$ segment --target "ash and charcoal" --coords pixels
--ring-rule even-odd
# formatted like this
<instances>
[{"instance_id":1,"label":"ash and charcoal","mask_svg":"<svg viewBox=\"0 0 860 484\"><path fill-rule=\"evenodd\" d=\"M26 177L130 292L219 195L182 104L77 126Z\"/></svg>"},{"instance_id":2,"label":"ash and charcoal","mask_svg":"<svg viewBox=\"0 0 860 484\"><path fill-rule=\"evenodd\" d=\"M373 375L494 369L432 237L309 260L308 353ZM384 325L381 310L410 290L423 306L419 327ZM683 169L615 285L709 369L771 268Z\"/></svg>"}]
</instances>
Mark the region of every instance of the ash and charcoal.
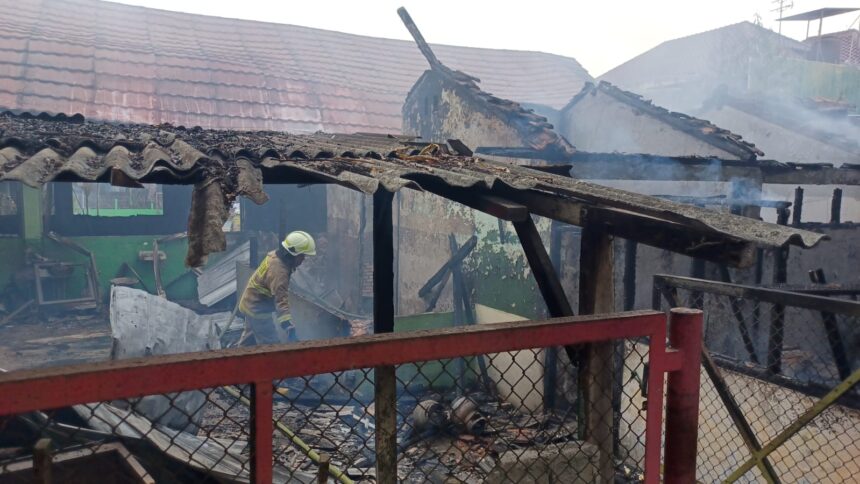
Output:
<instances>
[{"instance_id":1,"label":"ash and charcoal","mask_svg":"<svg viewBox=\"0 0 860 484\"><path fill-rule=\"evenodd\" d=\"M522 413L514 406L482 392L463 396L452 392L444 395L430 394L418 399L404 393L398 406L398 479L403 482L443 482L454 477L460 482L491 482L499 472L504 460L520 451L529 451L539 459L553 460L558 456L560 448L584 449L589 445L578 440L578 427L573 412ZM286 397L281 396L275 400L274 415L280 423L290 429L313 450L330 455L332 464L358 482L375 481L374 428L374 408L372 403L353 400L346 403L330 404L322 400L314 402L302 393L316 393L311 382L303 392L295 381L290 384ZM248 440L248 408L235 404L235 398L217 389L210 395L199 433L210 438L228 440ZM274 444L275 463L291 473L312 473L317 465L284 435L276 432ZM636 470L619 468L619 477L630 476L618 482L638 482ZM593 451L585 450L586 460L593 459Z\"/></svg>"}]
</instances>

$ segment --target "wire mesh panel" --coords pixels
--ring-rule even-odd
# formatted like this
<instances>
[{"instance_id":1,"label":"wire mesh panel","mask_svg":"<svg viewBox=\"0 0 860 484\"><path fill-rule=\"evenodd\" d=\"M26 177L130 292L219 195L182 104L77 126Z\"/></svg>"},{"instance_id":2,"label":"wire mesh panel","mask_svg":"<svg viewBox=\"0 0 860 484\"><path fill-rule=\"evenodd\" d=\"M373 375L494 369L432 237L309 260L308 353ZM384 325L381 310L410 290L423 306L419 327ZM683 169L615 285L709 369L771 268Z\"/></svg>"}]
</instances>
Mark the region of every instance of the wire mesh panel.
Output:
<instances>
[{"instance_id":1,"label":"wire mesh panel","mask_svg":"<svg viewBox=\"0 0 860 484\"><path fill-rule=\"evenodd\" d=\"M682 289L668 284L659 289L664 296L664 305L694 301L703 307L705 315L704 345L713 361L716 375L702 375L699 435L698 476L704 482L718 482L728 478L752 456L751 447L761 448L791 428L802 416L860 366L857 355L860 330L860 317L814 308L792 306L791 298L765 301L750 294L728 295L718 291L708 292L708 280L700 288L689 285ZM765 473L784 482L851 482L860 470L860 444L860 388L854 386L809 423L801 426L761 464L746 472L736 482L765 482Z\"/></svg>"},{"instance_id":2,"label":"wire mesh panel","mask_svg":"<svg viewBox=\"0 0 860 484\"><path fill-rule=\"evenodd\" d=\"M222 389L208 389L189 392L149 396L136 399L75 405L58 411L36 412L2 419L3 441L14 441L19 445L0 456L0 482L32 482L34 469L38 463L30 453L40 440L48 438L53 462L52 471L55 482L205 482L246 480L250 477L248 411L245 405Z\"/></svg>"},{"instance_id":3,"label":"wire mesh panel","mask_svg":"<svg viewBox=\"0 0 860 484\"><path fill-rule=\"evenodd\" d=\"M317 342L248 351L230 351L94 365L0 381L0 389L23 389L30 397L20 400L0 391L0 482L31 482L34 474L52 473L55 482L305 482L368 482L396 480L400 482L639 482L645 480L645 461L657 455L652 441L646 446L645 435L662 425L648 409L649 398L662 407L663 385L649 389L647 384L674 370L657 341L663 342L665 320L661 314L653 312L600 320L597 316L577 326L574 319L497 324L492 328L463 329L456 339L450 329ZM74 402L150 391L193 388L198 381L210 388L82 404ZM335 370L341 371L276 379L275 375ZM573 345L526 348L524 341ZM52 381L60 393L45 390L44 381ZM61 407L51 411L35 411L38 406ZM247 379L254 384L232 384ZM660 357L650 357L657 347Z\"/></svg>"}]
</instances>

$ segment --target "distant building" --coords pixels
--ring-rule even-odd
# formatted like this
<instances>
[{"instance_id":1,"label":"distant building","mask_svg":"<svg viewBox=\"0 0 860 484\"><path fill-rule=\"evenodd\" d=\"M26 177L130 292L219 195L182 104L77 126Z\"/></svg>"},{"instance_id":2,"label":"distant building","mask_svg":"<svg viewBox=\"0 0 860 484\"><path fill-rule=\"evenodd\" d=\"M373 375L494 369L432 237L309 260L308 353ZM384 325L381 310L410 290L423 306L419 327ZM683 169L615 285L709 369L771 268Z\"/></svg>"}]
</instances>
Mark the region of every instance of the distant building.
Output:
<instances>
[{"instance_id":1,"label":"distant building","mask_svg":"<svg viewBox=\"0 0 860 484\"><path fill-rule=\"evenodd\" d=\"M98 120L252 130L400 133L401 109L408 91L427 66L413 42L361 36L303 27L164 11L95 0L0 0L0 9L10 13L0 20L0 109L75 114ZM433 46L451 66L481 77L486 88L506 98L559 110L591 77L574 59L545 53L446 46Z\"/></svg>"},{"instance_id":2,"label":"distant building","mask_svg":"<svg viewBox=\"0 0 860 484\"><path fill-rule=\"evenodd\" d=\"M753 145L742 140L740 136L719 127L705 120L665 109L634 93L623 90L605 81L596 84L588 83L560 113L560 122L556 129L562 135L575 143L578 149L591 152L614 152L671 156L689 156L714 157L722 159L753 160L764 154Z\"/></svg>"},{"instance_id":3,"label":"distant building","mask_svg":"<svg viewBox=\"0 0 860 484\"><path fill-rule=\"evenodd\" d=\"M605 73L599 78L653 100L658 104L675 111L690 112L694 110L719 87L725 87L733 91L746 90L749 86L751 72L755 73L759 63L772 64L774 59L805 59L810 46L748 22L739 23L665 42Z\"/></svg>"},{"instance_id":4,"label":"distant building","mask_svg":"<svg viewBox=\"0 0 860 484\"><path fill-rule=\"evenodd\" d=\"M831 33L809 38L803 42L810 46L810 60L815 60L823 62L860 66L860 30L854 29L844 31Z\"/></svg>"}]
</instances>

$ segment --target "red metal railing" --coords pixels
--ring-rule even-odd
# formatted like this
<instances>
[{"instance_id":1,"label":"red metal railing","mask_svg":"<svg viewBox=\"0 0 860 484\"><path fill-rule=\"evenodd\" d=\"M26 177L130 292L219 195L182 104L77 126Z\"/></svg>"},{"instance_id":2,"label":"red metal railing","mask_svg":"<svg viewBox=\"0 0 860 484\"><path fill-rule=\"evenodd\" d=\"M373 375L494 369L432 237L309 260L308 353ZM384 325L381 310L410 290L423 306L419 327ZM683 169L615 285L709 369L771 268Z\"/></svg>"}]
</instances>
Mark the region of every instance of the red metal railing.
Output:
<instances>
[{"instance_id":1,"label":"red metal railing","mask_svg":"<svg viewBox=\"0 0 860 484\"><path fill-rule=\"evenodd\" d=\"M645 482L658 483L660 479L663 385L668 373L666 400L667 411L665 483L694 483L702 320L700 311L677 309L670 314L671 347L666 346L667 323L665 313L647 311L474 326L258 347L97 363L58 368L12 372L0 376L0 416L66 407L71 405L247 383L252 385L251 441L252 451L252 482L272 482L273 380L300 376L544 347L572 345L612 340L648 337L650 365L647 385L651 389L646 419Z\"/></svg>"}]
</instances>

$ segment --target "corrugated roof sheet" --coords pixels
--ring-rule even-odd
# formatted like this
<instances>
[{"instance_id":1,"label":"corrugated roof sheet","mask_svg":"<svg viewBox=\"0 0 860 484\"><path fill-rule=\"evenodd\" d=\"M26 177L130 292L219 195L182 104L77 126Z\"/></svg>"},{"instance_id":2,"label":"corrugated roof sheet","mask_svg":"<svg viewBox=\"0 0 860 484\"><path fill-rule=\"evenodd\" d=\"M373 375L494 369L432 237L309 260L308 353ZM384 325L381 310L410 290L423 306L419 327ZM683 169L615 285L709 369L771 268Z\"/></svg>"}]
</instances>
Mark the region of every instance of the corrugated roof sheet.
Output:
<instances>
[{"instance_id":1,"label":"corrugated roof sheet","mask_svg":"<svg viewBox=\"0 0 860 484\"><path fill-rule=\"evenodd\" d=\"M706 120L693 117L682 113L670 111L635 93L621 89L606 81L601 81L597 84L586 83L581 92L577 94L563 110L568 110L587 94L596 91L600 91L647 114L664 122L672 127L736 156L743 160L753 160L759 156L764 156L763 152L756 148L754 144L744 141L741 136L719 127Z\"/></svg>"},{"instance_id":2,"label":"corrugated roof sheet","mask_svg":"<svg viewBox=\"0 0 860 484\"><path fill-rule=\"evenodd\" d=\"M408 91L428 65L412 42L368 37L295 26L178 13L92 0L0 0L0 56L0 108L55 112L80 113L92 119L151 124L164 123L211 128L303 132L401 132L401 107ZM433 46L445 63L483 79L483 88L507 99L560 108L591 76L573 59L544 53L445 46Z\"/></svg>"},{"instance_id":3,"label":"corrugated roof sheet","mask_svg":"<svg viewBox=\"0 0 860 484\"><path fill-rule=\"evenodd\" d=\"M189 265L198 265L205 254L225 248L221 226L233 197L241 194L261 203L266 200L261 182L276 183L316 181L335 183L371 194L381 188L392 191L405 187L424 188L443 196L459 188L470 188L469 193L505 196L511 192L537 192L555 197L559 201L579 202L589 206L609 208L630 215L759 246L777 247L789 244L813 247L824 235L684 205L504 163L434 152L419 154L417 148L404 145L399 139L377 135L293 135L269 132L241 132L183 129L166 126L122 125L42 119L4 114L0 118L0 180L17 180L35 186L54 180L85 181L130 180L163 183L196 183L189 230Z\"/></svg>"}]
</instances>

